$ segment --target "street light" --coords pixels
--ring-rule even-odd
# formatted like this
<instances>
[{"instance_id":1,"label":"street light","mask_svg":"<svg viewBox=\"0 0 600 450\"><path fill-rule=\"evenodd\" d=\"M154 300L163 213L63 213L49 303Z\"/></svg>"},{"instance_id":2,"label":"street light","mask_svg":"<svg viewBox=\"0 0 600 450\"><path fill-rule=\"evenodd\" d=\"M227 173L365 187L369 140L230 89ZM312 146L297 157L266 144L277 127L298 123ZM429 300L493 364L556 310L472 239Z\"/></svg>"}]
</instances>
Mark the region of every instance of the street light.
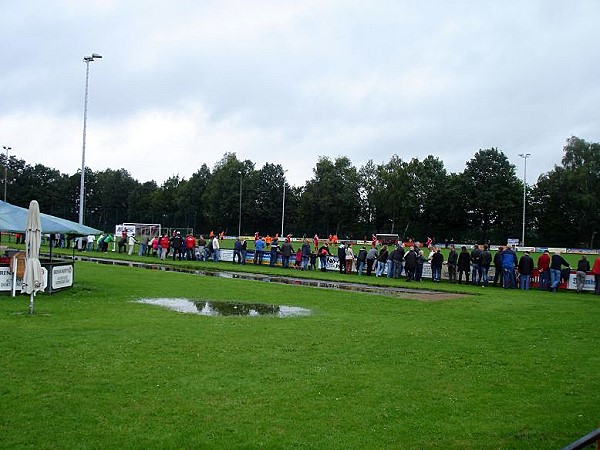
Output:
<instances>
[{"instance_id":1,"label":"street light","mask_svg":"<svg viewBox=\"0 0 600 450\"><path fill-rule=\"evenodd\" d=\"M84 218L84 206L85 184L85 156L86 136L87 114L88 95L89 77L89 63L97 59L102 58L102 56L96 53L92 53L91 56L86 56L82 59L86 64L86 79L85 86L84 109L83 135L82 154L82 162L80 182L80 190L79 213L79 224L83 224Z\"/></svg>"},{"instance_id":2,"label":"street light","mask_svg":"<svg viewBox=\"0 0 600 450\"><path fill-rule=\"evenodd\" d=\"M9 150L11 150L11 147L3 146L3 149L6 150L5 172L4 175L4 202L8 201L7 200L7 172L9 157Z\"/></svg>"},{"instance_id":3,"label":"street light","mask_svg":"<svg viewBox=\"0 0 600 450\"><path fill-rule=\"evenodd\" d=\"M522 221L522 233L521 246L525 247L525 228L526 206L526 180L527 160L531 155L529 152L524 154L519 154L520 157L524 159L524 164L523 185L524 183L523 192L523 200Z\"/></svg>"},{"instance_id":4,"label":"street light","mask_svg":"<svg viewBox=\"0 0 600 450\"><path fill-rule=\"evenodd\" d=\"M241 235L241 224L242 204L242 172L238 171L239 176L240 174L240 182L239 201L239 216L238 233L238 237L242 236Z\"/></svg>"},{"instance_id":5,"label":"street light","mask_svg":"<svg viewBox=\"0 0 600 450\"><path fill-rule=\"evenodd\" d=\"M286 193L285 184L285 174L288 170L284 170L283 185L282 207L281 229L281 238L283 238L284 234L284 227L285 207L285 191Z\"/></svg>"}]
</instances>

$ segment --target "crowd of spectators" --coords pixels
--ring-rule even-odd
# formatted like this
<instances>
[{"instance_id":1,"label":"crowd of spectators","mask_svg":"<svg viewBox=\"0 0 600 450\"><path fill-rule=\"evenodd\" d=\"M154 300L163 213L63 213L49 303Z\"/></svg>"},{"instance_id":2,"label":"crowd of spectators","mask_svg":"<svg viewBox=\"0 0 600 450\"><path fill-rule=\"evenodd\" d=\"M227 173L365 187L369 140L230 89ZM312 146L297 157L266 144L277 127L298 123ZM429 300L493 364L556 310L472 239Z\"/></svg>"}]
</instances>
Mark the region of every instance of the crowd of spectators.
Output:
<instances>
[{"instance_id":1,"label":"crowd of spectators","mask_svg":"<svg viewBox=\"0 0 600 450\"><path fill-rule=\"evenodd\" d=\"M538 288L556 293L561 282L568 280L571 267L559 252L550 253L547 249L534 261L528 250L519 258L511 245L501 246L493 255L487 244L475 245L469 249L464 245L458 250L450 243L447 259L430 237L426 246L412 241L405 244L381 244L374 236L370 245L361 245L355 255L352 241L338 241L337 235L321 241L316 234L311 241L304 237L295 250L290 234L282 239L278 235L262 237L257 232L254 237L254 255L248 262L248 242L242 237L236 239L233 250L233 262L240 265L249 262L261 266L267 253L270 267L280 264L283 268L294 268L298 270L327 270L328 265L336 264L340 273L403 279L407 282L419 282L423 280L423 268L425 263L429 263L431 270L431 282L442 283L442 268L446 264L449 284L469 284L483 287L496 286L508 289L519 288L523 290L530 290L532 276L537 273ZM152 236L143 233L139 240L124 231L118 243L119 252L133 253L134 245L138 244L138 255L152 255L160 259L208 261L218 262L220 258L220 240L224 237L211 234L207 240L201 234L197 239L191 234L183 237L179 231L173 231L172 235ZM592 267L583 254L576 268L576 290L583 293L587 273L592 272L595 278L595 293L600 295L600 256L596 258ZM101 235L97 242L98 251L106 251L113 238L110 234ZM493 280L489 276L492 264L494 268ZM95 243L88 238L87 249Z\"/></svg>"}]
</instances>

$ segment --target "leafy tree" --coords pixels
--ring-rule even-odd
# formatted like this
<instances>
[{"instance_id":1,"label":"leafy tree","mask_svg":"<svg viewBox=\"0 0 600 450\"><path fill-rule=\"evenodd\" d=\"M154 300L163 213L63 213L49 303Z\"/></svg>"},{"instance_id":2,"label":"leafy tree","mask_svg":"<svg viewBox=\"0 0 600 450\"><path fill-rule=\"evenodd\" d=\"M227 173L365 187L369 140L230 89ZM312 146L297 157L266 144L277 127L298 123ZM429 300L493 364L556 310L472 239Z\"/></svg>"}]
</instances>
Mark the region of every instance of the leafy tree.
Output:
<instances>
[{"instance_id":1,"label":"leafy tree","mask_svg":"<svg viewBox=\"0 0 600 450\"><path fill-rule=\"evenodd\" d=\"M389 232L396 231L402 235L416 220L419 212L415 208L415 186L417 182L416 174L407 170L409 166L396 155L393 155L387 163L377 167L377 182L374 196L376 207L375 232Z\"/></svg>"},{"instance_id":2,"label":"leafy tree","mask_svg":"<svg viewBox=\"0 0 600 450\"><path fill-rule=\"evenodd\" d=\"M467 225L474 233L473 237L484 242L490 239L500 242L511 236L519 236L519 214L520 194L523 188L521 183L516 176L514 165L510 163L504 153L495 148L489 149L479 150L471 160L467 162L466 167L462 174L463 184L463 193L467 210Z\"/></svg>"},{"instance_id":3,"label":"leafy tree","mask_svg":"<svg viewBox=\"0 0 600 450\"><path fill-rule=\"evenodd\" d=\"M322 235L337 234L344 237L357 231L355 226L360 208L359 177L356 169L347 157L339 157L333 161L326 157L320 157L313 171L315 176L307 182L300 202L299 213L301 217L301 232L309 235L315 233Z\"/></svg>"},{"instance_id":4,"label":"leafy tree","mask_svg":"<svg viewBox=\"0 0 600 450\"><path fill-rule=\"evenodd\" d=\"M132 218L128 216L129 208L129 194L134 191L138 184L125 169L111 170L113 169L108 169L95 173L88 177L86 174L86 216L89 215L92 223L98 224L102 229L109 230L113 229L115 224L127 222L131 222Z\"/></svg>"},{"instance_id":5,"label":"leafy tree","mask_svg":"<svg viewBox=\"0 0 600 450\"><path fill-rule=\"evenodd\" d=\"M541 176L531 194L533 200L532 213L538 235L538 239L551 245L591 246L595 237L599 233L600 209L600 143L589 143L582 139L576 137L572 137L567 140L563 150L562 167L557 166L550 172Z\"/></svg>"},{"instance_id":6,"label":"leafy tree","mask_svg":"<svg viewBox=\"0 0 600 450\"><path fill-rule=\"evenodd\" d=\"M413 219L416 223L414 227L418 236L429 236L441 238L445 235L446 188L448 180L447 174L442 161L430 155L421 161L415 158L405 165L405 171L413 182L409 188L411 192Z\"/></svg>"},{"instance_id":7,"label":"leafy tree","mask_svg":"<svg viewBox=\"0 0 600 450\"><path fill-rule=\"evenodd\" d=\"M206 209L203 203L203 195L210 180L211 176L210 170L205 163L192 176L187 182L183 183L179 191L179 195L181 206L184 211L184 222L182 225L188 228L193 228L195 231L206 230L208 227L206 220Z\"/></svg>"},{"instance_id":8,"label":"leafy tree","mask_svg":"<svg viewBox=\"0 0 600 450\"><path fill-rule=\"evenodd\" d=\"M255 224L246 222L254 215L252 207L256 205L257 176L254 170L254 164L249 161L239 162L235 153L226 153L221 160L217 163L202 195L202 200L206 213L207 223L210 229L216 232L223 230L233 234L237 233L239 224L240 186L240 178L242 181L242 222L243 230L247 230Z\"/></svg>"},{"instance_id":9,"label":"leafy tree","mask_svg":"<svg viewBox=\"0 0 600 450\"><path fill-rule=\"evenodd\" d=\"M377 201L378 173L378 169L373 160L369 160L365 165L360 168L358 173L359 179L359 192L361 204L361 212L358 216L358 221L364 235L369 236L376 228L375 221L377 214Z\"/></svg>"},{"instance_id":10,"label":"leafy tree","mask_svg":"<svg viewBox=\"0 0 600 450\"><path fill-rule=\"evenodd\" d=\"M258 183L255 187L253 212L255 228L263 234L267 233L273 236L280 231L283 200L283 189L285 181L285 175L283 166L267 163L257 173L258 179Z\"/></svg>"}]
</instances>

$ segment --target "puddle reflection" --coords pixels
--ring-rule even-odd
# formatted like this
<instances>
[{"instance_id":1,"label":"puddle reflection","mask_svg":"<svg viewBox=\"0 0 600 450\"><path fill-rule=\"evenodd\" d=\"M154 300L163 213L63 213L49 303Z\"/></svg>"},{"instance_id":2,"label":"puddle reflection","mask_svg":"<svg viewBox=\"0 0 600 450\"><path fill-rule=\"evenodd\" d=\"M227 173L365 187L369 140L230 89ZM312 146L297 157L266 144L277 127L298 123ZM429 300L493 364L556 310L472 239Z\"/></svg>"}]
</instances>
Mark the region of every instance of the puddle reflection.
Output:
<instances>
[{"instance_id":1,"label":"puddle reflection","mask_svg":"<svg viewBox=\"0 0 600 450\"><path fill-rule=\"evenodd\" d=\"M305 308L290 306L255 303L232 302L222 301L195 301L184 298L144 298L136 301L140 303L154 305L168 308L177 312L203 315L208 316L273 316L282 317L305 316L310 315L310 310Z\"/></svg>"}]
</instances>

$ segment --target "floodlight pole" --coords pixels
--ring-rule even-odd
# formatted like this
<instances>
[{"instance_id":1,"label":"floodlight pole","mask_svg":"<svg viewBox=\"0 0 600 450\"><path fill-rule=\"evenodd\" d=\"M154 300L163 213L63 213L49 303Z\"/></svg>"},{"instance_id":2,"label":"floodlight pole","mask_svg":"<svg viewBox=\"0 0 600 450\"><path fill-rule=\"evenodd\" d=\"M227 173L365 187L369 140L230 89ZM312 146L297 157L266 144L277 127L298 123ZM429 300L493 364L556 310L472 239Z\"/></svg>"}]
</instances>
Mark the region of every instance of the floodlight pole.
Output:
<instances>
[{"instance_id":1,"label":"floodlight pole","mask_svg":"<svg viewBox=\"0 0 600 450\"><path fill-rule=\"evenodd\" d=\"M83 133L82 154L82 160L80 182L79 216L79 224L83 224L84 220L84 209L85 187L85 157L86 137L87 115L88 96L89 78L89 63L97 59L102 58L102 56L93 52L91 56L86 56L82 59L86 64L86 78L85 85L84 108Z\"/></svg>"},{"instance_id":2,"label":"floodlight pole","mask_svg":"<svg viewBox=\"0 0 600 450\"><path fill-rule=\"evenodd\" d=\"M8 201L7 200L7 172L9 157L9 150L11 150L11 147L3 146L3 149L6 150L5 170L4 175L4 202Z\"/></svg>"},{"instance_id":3,"label":"floodlight pole","mask_svg":"<svg viewBox=\"0 0 600 450\"><path fill-rule=\"evenodd\" d=\"M239 214L238 233L238 239L241 235L241 224L242 204L242 171L237 171L240 176L240 180L239 199Z\"/></svg>"},{"instance_id":4,"label":"floodlight pole","mask_svg":"<svg viewBox=\"0 0 600 450\"><path fill-rule=\"evenodd\" d=\"M529 152L524 154L519 154L520 157L524 159L524 163L523 186L523 198L522 221L522 233L521 246L524 247L525 245L525 229L526 207L526 192L527 188L526 184L526 180L527 160L531 155Z\"/></svg>"},{"instance_id":5,"label":"floodlight pole","mask_svg":"<svg viewBox=\"0 0 600 450\"><path fill-rule=\"evenodd\" d=\"M283 188L282 205L282 209L281 230L281 238L283 238L284 234L284 228L285 208L285 200L286 188L285 183L286 185L285 178L285 173L287 173L287 170L284 170L283 175Z\"/></svg>"}]
</instances>

